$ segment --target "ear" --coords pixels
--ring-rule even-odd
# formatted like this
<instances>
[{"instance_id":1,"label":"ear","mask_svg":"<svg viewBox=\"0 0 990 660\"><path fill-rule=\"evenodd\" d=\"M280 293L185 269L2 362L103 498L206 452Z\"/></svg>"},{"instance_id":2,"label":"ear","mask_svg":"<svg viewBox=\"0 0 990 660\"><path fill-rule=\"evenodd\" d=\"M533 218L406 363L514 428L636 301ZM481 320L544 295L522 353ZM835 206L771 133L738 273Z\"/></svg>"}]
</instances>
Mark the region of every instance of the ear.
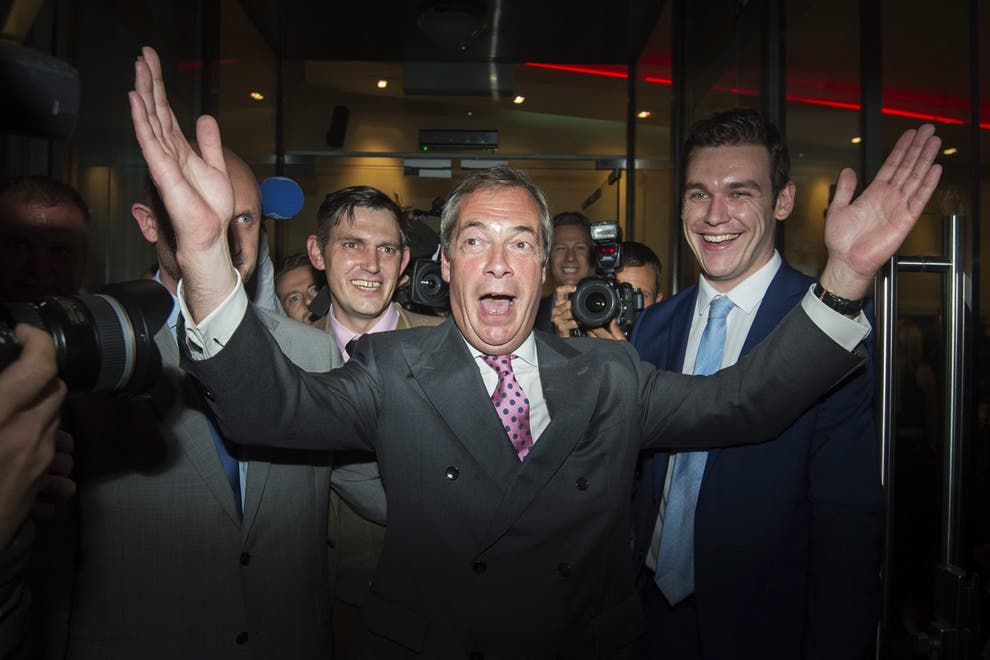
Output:
<instances>
[{"instance_id":1,"label":"ear","mask_svg":"<svg viewBox=\"0 0 990 660\"><path fill-rule=\"evenodd\" d=\"M654 303L659 303L664 299L664 295L662 292L658 292L655 299Z\"/></svg>"},{"instance_id":2,"label":"ear","mask_svg":"<svg viewBox=\"0 0 990 660\"><path fill-rule=\"evenodd\" d=\"M782 221L789 217L793 210L796 190L796 187L793 181L788 181L779 193L775 203L774 216L777 221Z\"/></svg>"},{"instance_id":3,"label":"ear","mask_svg":"<svg viewBox=\"0 0 990 660\"><path fill-rule=\"evenodd\" d=\"M403 249L403 253L402 260L400 268L398 272L400 273L404 273L406 268L407 267L411 257L411 253L408 246Z\"/></svg>"},{"instance_id":4,"label":"ear","mask_svg":"<svg viewBox=\"0 0 990 660\"><path fill-rule=\"evenodd\" d=\"M450 263L445 250L441 250L441 270L442 278L446 283L450 284Z\"/></svg>"},{"instance_id":5,"label":"ear","mask_svg":"<svg viewBox=\"0 0 990 660\"><path fill-rule=\"evenodd\" d=\"M318 237L315 235L310 235L307 239L307 251L311 264L317 269L323 272L326 268Z\"/></svg>"},{"instance_id":6,"label":"ear","mask_svg":"<svg viewBox=\"0 0 990 660\"><path fill-rule=\"evenodd\" d=\"M138 225L139 229L147 242L151 243L157 243L159 239L158 235L157 222L150 207L142 203L134 203L131 207L131 213Z\"/></svg>"}]
</instances>

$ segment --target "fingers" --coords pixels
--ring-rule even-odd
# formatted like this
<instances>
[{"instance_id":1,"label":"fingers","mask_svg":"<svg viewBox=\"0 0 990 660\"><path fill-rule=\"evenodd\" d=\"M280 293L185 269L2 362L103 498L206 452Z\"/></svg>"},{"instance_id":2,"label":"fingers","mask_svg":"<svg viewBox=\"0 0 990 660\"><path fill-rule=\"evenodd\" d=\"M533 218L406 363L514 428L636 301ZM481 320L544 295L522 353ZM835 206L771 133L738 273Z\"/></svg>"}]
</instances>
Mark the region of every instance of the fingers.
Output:
<instances>
[{"instance_id":1,"label":"fingers","mask_svg":"<svg viewBox=\"0 0 990 660\"><path fill-rule=\"evenodd\" d=\"M7 419L19 411L29 408L46 397L52 398L45 407L46 411L57 411L65 395L64 385L56 379L57 373L54 345L49 334L39 329L20 323L14 330L22 347L21 354L17 359L0 372L0 391L4 392L0 399L0 419Z\"/></svg>"},{"instance_id":2,"label":"fingers","mask_svg":"<svg viewBox=\"0 0 990 660\"><path fill-rule=\"evenodd\" d=\"M849 168L843 168L837 180L835 194L829 208L828 216L836 210L841 209L849 205L855 191L857 181L856 172Z\"/></svg>"},{"instance_id":3,"label":"fingers","mask_svg":"<svg viewBox=\"0 0 990 660\"><path fill-rule=\"evenodd\" d=\"M223 151L219 128L216 121L212 116L205 115L198 118L196 126L197 137L202 159L209 165L223 172L227 172Z\"/></svg>"},{"instance_id":4,"label":"fingers","mask_svg":"<svg viewBox=\"0 0 990 660\"><path fill-rule=\"evenodd\" d=\"M910 129L902 134L879 170L873 180L883 182L893 182L895 177L911 146L917 132L916 130Z\"/></svg>"},{"instance_id":5,"label":"fingers","mask_svg":"<svg viewBox=\"0 0 990 660\"><path fill-rule=\"evenodd\" d=\"M920 216L935 190L942 174L942 165L935 164L929 170L915 192L908 200L908 210L915 217Z\"/></svg>"},{"instance_id":6,"label":"fingers","mask_svg":"<svg viewBox=\"0 0 990 660\"><path fill-rule=\"evenodd\" d=\"M151 98L154 105L154 115L160 123L162 136L169 142L178 129L178 127L167 98L161 67L160 59L155 49L148 47L142 47L142 53L143 59L147 66L151 80Z\"/></svg>"},{"instance_id":7,"label":"fingers","mask_svg":"<svg viewBox=\"0 0 990 660\"><path fill-rule=\"evenodd\" d=\"M51 474L64 477L70 475L74 468L74 459L71 453L56 451L53 457L49 470Z\"/></svg>"},{"instance_id":8,"label":"fingers","mask_svg":"<svg viewBox=\"0 0 990 660\"><path fill-rule=\"evenodd\" d=\"M903 158L895 172L891 182L895 187L903 189L909 193L918 186L937 155L941 141L934 133L934 126L926 123L915 132ZM911 131L907 131L898 142L899 145Z\"/></svg>"}]
</instances>

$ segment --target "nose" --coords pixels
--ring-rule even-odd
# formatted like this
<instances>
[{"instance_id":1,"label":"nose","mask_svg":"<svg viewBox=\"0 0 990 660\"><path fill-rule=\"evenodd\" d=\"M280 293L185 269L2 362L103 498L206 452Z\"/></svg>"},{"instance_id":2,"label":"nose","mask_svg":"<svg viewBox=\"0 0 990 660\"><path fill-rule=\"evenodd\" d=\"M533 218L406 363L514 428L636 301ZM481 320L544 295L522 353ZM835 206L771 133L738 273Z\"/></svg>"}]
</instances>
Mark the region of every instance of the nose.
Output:
<instances>
[{"instance_id":1,"label":"nose","mask_svg":"<svg viewBox=\"0 0 990 660\"><path fill-rule=\"evenodd\" d=\"M493 244L488 251L488 257L485 271L497 278L501 278L507 274L511 274L512 270L508 258L507 249L505 245L501 244Z\"/></svg>"},{"instance_id":2,"label":"nose","mask_svg":"<svg viewBox=\"0 0 990 660\"><path fill-rule=\"evenodd\" d=\"M230 253L232 258L239 256L242 251L242 238L232 225L228 230L228 242Z\"/></svg>"},{"instance_id":3,"label":"nose","mask_svg":"<svg viewBox=\"0 0 990 660\"><path fill-rule=\"evenodd\" d=\"M724 196L715 193L711 198L706 215L705 220L707 224L715 226L723 223L728 220L728 207Z\"/></svg>"},{"instance_id":4,"label":"nose","mask_svg":"<svg viewBox=\"0 0 990 660\"><path fill-rule=\"evenodd\" d=\"M315 297L315 292L309 289L303 292L303 301L304 305L308 308L310 304Z\"/></svg>"},{"instance_id":5,"label":"nose","mask_svg":"<svg viewBox=\"0 0 990 660\"><path fill-rule=\"evenodd\" d=\"M381 255L378 249L369 248L364 250L363 251L361 262L361 266L366 272L373 273L379 272L381 265Z\"/></svg>"}]
</instances>

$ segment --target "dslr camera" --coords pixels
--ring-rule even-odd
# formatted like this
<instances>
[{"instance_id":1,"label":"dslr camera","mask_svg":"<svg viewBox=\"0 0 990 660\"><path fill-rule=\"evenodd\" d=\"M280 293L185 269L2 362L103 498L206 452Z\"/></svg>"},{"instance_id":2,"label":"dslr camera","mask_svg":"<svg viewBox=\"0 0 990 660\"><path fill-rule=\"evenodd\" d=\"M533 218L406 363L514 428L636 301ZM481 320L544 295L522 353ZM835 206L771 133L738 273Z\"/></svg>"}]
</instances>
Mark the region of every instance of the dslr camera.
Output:
<instances>
[{"instance_id":1,"label":"dslr camera","mask_svg":"<svg viewBox=\"0 0 990 660\"><path fill-rule=\"evenodd\" d=\"M139 394L150 390L161 373L161 357L153 337L167 320L173 307L172 295L157 282L149 280L109 285L96 294L81 294L70 296L52 296L33 303L0 303L0 370L4 369L20 355L21 348L13 331L14 325L25 322L49 333L55 345L58 374L71 393L108 392Z\"/></svg>"},{"instance_id":2,"label":"dslr camera","mask_svg":"<svg viewBox=\"0 0 990 660\"><path fill-rule=\"evenodd\" d=\"M413 261L408 268L409 280L397 287L393 297L394 301L406 307L416 305L432 309L439 308L447 308L449 304L448 285L443 279L440 262L431 258L420 258Z\"/></svg>"},{"instance_id":3,"label":"dslr camera","mask_svg":"<svg viewBox=\"0 0 990 660\"><path fill-rule=\"evenodd\" d=\"M570 331L573 336L584 336L587 330L607 326L614 318L624 334L628 335L644 305L642 292L627 283L618 283L615 273L623 266L619 224L615 221L591 223L589 229L594 245L593 250L597 275L586 277L580 281L571 297L572 315L580 329Z\"/></svg>"}]
</instances>

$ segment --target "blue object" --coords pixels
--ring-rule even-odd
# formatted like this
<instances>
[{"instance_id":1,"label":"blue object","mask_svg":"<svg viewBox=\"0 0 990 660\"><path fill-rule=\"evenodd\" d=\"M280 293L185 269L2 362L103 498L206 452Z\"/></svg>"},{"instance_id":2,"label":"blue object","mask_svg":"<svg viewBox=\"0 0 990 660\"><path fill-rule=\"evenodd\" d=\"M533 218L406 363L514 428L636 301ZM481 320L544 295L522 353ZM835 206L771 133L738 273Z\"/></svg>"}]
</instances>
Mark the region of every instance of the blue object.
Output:
<instances>
[{"instance_id":1,"label":"blue object","mask_svg":"<svg viewBox=\"0 0 990 660\"><path fill-rule=\"evenodd\" d=\"M260 185L260 191L262 206L262 213L265 217L284 220L293 218L302 210L304 203L304 197L302 189L298 183L288 177L271 177L264 180Z\"/></svg>"}]
</instances>

